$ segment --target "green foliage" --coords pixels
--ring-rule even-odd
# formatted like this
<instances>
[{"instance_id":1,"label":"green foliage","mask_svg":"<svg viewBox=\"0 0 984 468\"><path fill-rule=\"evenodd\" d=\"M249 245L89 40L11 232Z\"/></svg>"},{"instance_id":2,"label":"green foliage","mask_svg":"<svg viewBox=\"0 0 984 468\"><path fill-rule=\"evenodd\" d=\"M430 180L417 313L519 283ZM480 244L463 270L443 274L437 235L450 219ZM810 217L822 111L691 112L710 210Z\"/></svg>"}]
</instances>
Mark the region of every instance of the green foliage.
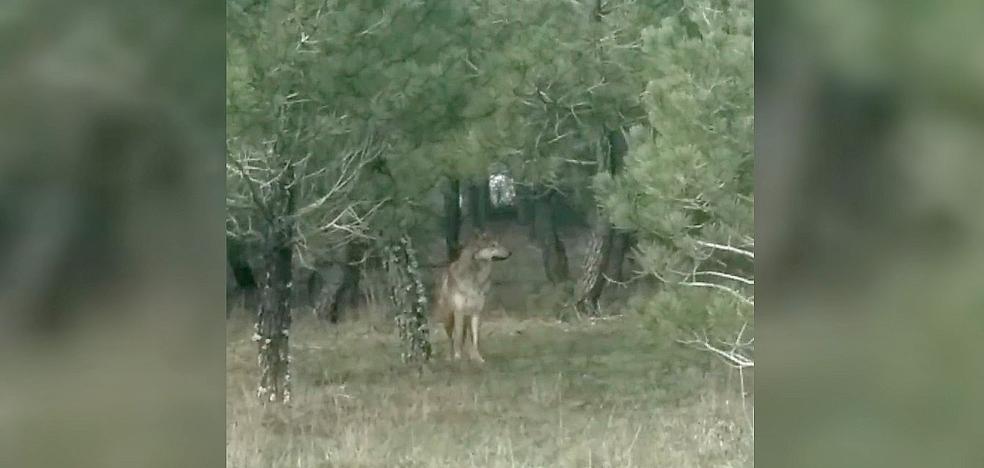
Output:
<instances>
[{"instance_id":1,"label":"green foliage","mask_svg":"<svg viewBox=\"0 0 984 468\"><path fill-rule=\"evenodd\" d=\"M458 127L466 86L461 58L469 41L467 10L454 4L443 5L410 1L356 1L272 0L264 6L246 9L229 6L229 119L230 153L245 149L259 154L269 149L266 142L275 141L277 146L262 156L297 162L308 156L312 172L324 171L319 180L330 181L343 163L341 155L359 142L371 137L382 151L358 187L347 195L349 199L364 202L363 210L373 207L380 211L375 230L395 235L423 224L435 207L420 203L450 165L434 155L445 155L450 130ZM233 194L242 187L237 179L228 181Z\"/></svg>"},{"instance_id":2,"label":"green foliage","mask_svg":"<svg viewBox=\"0 0 984 468\"><path fill-rule=\"evenodd\" d=\"M432 224L436 205L420 203L445 175L467 179L484 176L492 163L503 163L520 184L545 183L562 188L586 206L594 206L589 180L605 129L625 126L645 117L637 97L645 88L641 32L680 2L607 1L601 13L592 2L528 3L520 7L510 2L441 3L400 0L353 1L271 0L264 2L237 2L229 5L229 132L233 145L256 146L276 134L283 145L278 151L295 153L291 159L312 152L322 166L336 158L335 154L351 143L345 136L383 135L388 149L382 156L385 170L372 175L354 196L370 201L390 199L378 212L378 230L400 232Z\"/></svg>"},{"instance_id":3,"label":"green foliage","mask_svg":"<svg viewBox=\"0 0 984 468\"><path fill-rule=\"evenodd\" d=\"M752 1L745 0L569 2L424 2L413 0L271 0L228 4L229 157L246 154L275 169L293 163L300 170L297 206L304 207L332 192L338 174L345 174L351 150L371 141L373 157L357 164L359 182L343 193L353 208L342 219L360 219L373 212L367 231L387 242L434 234L441 211L440 183L448 176L470 181L487 174L491 166L506 168L517 183L554 188L582 211L601 203L617 225L638 232L638 258L645 270L671 283L708 281L693 274L709 264L726 274L750 275L751 265L741 257L707 247L704 242L750 249L753 229L752 201L753 131ZM670 287L648 306L676 310L668 316L688 330L731 327L718 317L730 308L750 317L749 305L715 288L683 293ZM627 128L629 149L622 175L594 174L610 130ZM255 200L244 178L229 177L231 230L256 223ZM331 249L346 232L314 231L301 236L305 245ZM303 211L296 215L298 226L319 227L327 213ZM749 297L751 288L718 277L715 281ZM556 302L551 294L543 294L543 302Z\"/></svg>"},{"instance_id":4,"label":"green foliage","mask_svg":"<svg viewBox=\"0 0 984 468\"><path fill-rule=\"evenodd\" d=\"M606 129L624 126L643 117L637 97L644 89L645 81L636 70L642 58L640 30L660 17L677 2L644 2L606 1L607 14L599 19L593 15L593 2L526 3L520 8L507 2L493 2L476 11L475 25L481 30L475 47L469 51L475 87L470 95L465 113L469 118L461 140L467 155L504 163L518 183L556 186L587 208L594 205L593 194L585 191Z\"/></svg>"},{"instance_id":5,"label":"green foliage","mask_svg":"<svg viewBox=\"0 0 984 468\"><path fill-rule=\"evenodd\" d=\"M612 193L608 203L617 222L656 235L676 237L685 232L700 211L713 217L708 225L720 228L723 232L706 231L717 236L710 240L727 242L727 235L748 236L753 232L751 187L753 150L753 81L751 1L731 2L727 9L723 2L698 2L686 10L702 35L690 38L678 18L671 17L643 31L643 47L646 54L645 74L651 77L641 98L647 116L645 124L634 127L630 133L630 150L624 179L619 181L598 181Z\"/></svg>"},{"instance_id":6,"label":"green foliage","mask_svg":"<svg viewBox=\"0 0 984 468\"><path fill-rule=\"evenodd\" d=\"M671 16L641 32L643 56L640 72L649 79L639 99L645 114L644 122L633 127L629 134L629 151L624 174L616 178L605 175L596 176L595 183L612 218L620 226L637 230L640 239L637 256L643 269L671 285L656 296L648 306L655 318L653 327L669 341L701 337L706 333L711 344L736 333L752 316L750 300L752 288L745 282L728 278L719 274L750 278L751 267L744 257L719 248L709 247L707 243L752 250L754 232L752 182L753 152L753 61L752 2L748 0L728 1L705 0L688 3L681 16Z\"/></svg>"}]
</instances>

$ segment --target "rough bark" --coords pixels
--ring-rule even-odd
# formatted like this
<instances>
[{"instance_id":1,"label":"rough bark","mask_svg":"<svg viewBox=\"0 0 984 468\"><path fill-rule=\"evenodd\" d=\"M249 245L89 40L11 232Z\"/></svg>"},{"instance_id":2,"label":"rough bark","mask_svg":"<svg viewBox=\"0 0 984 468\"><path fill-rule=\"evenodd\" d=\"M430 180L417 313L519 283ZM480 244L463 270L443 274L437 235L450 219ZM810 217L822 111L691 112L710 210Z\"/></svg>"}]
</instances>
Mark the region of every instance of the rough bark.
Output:
<instances>
[{"instance_id":1,"label":"rough bark","mask_svg":"<svg viewBox=\"0 0 984 468\"><path fill-rule=\"evenodd\" d=\"M605 220L596 223L585 259L581 276L578 282L576 293L576 307L579 313L594 316L598 314L598 302L607 280L602 276L609 264L612 244L613 230Z\"/></svg>"},{"instance_id":2,"label":"rough bark","mask_svg":"<svg viewBox=\"0 0 984 468\"><path fill-rule=\"evenodd\" d=\"M460 201L461 197L460 181L453 178L449 180L448 188L445 192L444 197L444 201L445 223L444 228L448 262L452 262L457 259L461 249L460 240L462 217Z\"/></svg>"},{"instance_id":3,"label":"rough bark","mask_svg":"<svg viewBox=\"0 0 984 468\"><path fill-rule=\"evenodd\" d=\"M598 303L608 281L604 276L610 272L620 272L628 242L627 233L616 230L611 224L607 215L599 206L596 213L592 237L577 287L575 304L579 313L593 316L598 314ZM606 132L603 150L599 152L597 170L613 175L621 171L622 161L627 150L627 145L621 131L617 129Z\"/></svg>"},{"instance_id":4,"label":"rough bark","mask_svg":"<svg viewBox=\"0 0 984 468\"><path fill-rule=\"evenodd\" d=\"M253 340L258 343L258 358L261 375L257 393L262 402L286 402L290 401L289 348L289 331L291 323L291 291L293 283L293 267L292 242L294 228L292 218L295 208L294 172L292 165L277 182L281 190L283 210L276 212L280 215L268 220L264 235L265 270L261 283L262 290L260 308L254 328Z\"/></svg>"},{"instance_id":5,"label":"rough bark","mask_svg":"<svg viewBox=\"0 0 984 468\"><path fill-rule=\"evenodd\" d=\"M352 309L358 305L359 297L359 285L361 277L361 271L367 246L362 242L357 241L349 243L346 247L346 260L343 266L341 283L334 293L331 304L328 309L327 318L332 323L337 323L345 309Z\"/></svg>"},{"instance_id":6,"label":"rough bark","mask_svg":"<svg viewBox=\"0 0 984 468\"><path fill-rule=\"evenodd\" d=\"M401 355L404 362L423 362L429 360L432 350L427 319L428 300L420 274L418 261L409 236L403 236L399 241L386 248L386 267L390 291L390 299L395 309L395 320L404 349Z\"/></svg>"},{"instance_id":7,"label":"rough bark","mask_svg":"<svg viewBox=\"0 0 984 468\"><path fill-rule=\"evenodd\" d=\"M259 361L261 373L258 395L262 401L279 402L288 402L290 397L289 378L289 345L288 338L291 321L290 311L292 264L292 252L281 234L275 234L276 245L271 246L267 261L268 268L263 277L261 302L254 337L259 346Z\"/></svg>"}]
</instances>

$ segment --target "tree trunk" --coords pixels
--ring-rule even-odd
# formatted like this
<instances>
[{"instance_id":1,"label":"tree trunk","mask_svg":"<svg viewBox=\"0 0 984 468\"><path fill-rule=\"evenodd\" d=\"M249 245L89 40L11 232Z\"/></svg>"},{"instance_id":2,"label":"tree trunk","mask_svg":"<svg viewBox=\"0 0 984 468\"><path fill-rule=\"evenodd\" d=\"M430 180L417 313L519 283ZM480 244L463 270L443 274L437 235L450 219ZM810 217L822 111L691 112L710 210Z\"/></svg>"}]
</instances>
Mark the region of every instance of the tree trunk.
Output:
<instances>
[{"instance_id":1,"label":"tree trunk","mask_svg":"<svg viewBox=\"0 0 984 468\"><path fill-rule=\"evenodd\" d=\"M447 254L449 263L457 259L459 253L461 248L460 241L460 236L462 219L460 202L461 198L460 181L453 178L449 180L449 186L444 196L445 226L444 225Z\"/></svg>"},{"instance_id":2,"label":"tree trunk","mask_svg":"<svg viewBox=\"0 0 984 468\"><path fill-rule=\"evenodd\" d=\"M230 318L231 312L234 309L239 297L240 292L235 279L231 265L227 264L226 298L226 318Z\"/></svg>"},{"instance_id":3,"label":"tree trunk","mask_svg":"<svg viewBox=\"0 0 984 468\"><path fill-rule=\"evenodd\" d=\"M289 354L289 343L288 339L291 322L291 305L293 277L292 239L294 228L291 220L295 209L296 184L294 184L294 171L292 166L283 174L283 179L277 182L284 200L283 212L276 212L274 219L268 219L265 236L265 257L266 271L261 282L262 288L262 296L253 338L258 344L259 364L261 375L258 390L258 397L263 401L288 403L290 399Z\"/></svg>"},{"instance_id":4,"label":"tree trunk","mask_svg":"<svg viewBox=\"0 0 984 468\"><path fill-rule=\"evenodd\" d=\"M530 189L524 185L516 184L516 195L515 202L517 217L517 222L521 225L531 225L533 218L533 213L532 198L530 194Z\"/></svg>"},{"instance_id":5,"label":"tree trunk","mask_svg":"<svg viewBox=\"0 0 984 468\"><path fill-rule=\"evenodd\" d=\"M409 236L405 235L397 242L387 247L386 254L386 267L390 291L390 298L395 310L395 319L404 350L400 355L405 362L422 362L430 359L432 348L429 340L430 334L427 322L427 312L428 300L420 275L418 262Z\"/></svg>"},{"instance_id":6,"label":"tree trunk","mask_svg":"<svg viewBox=\"0 0 984 468\"><path fill-rule=\"evenodd\" d=\"M614 235L608 264L607 266L606 275L613 280L620 282L625 281L624 268L625 259L629 250L632 248L635 242L635 237L628 232L616 229Z\"/></svg>"},{"instance_id":7,"label":"tree trunk","mask_svg":"<svg viewBox=\"0 0 984 468\"><path fill-rule=\"evenodd\" d=\"M555 284L560 283L569 279L569 270L565 246L559 236L557 230L555 213L557 193L551 189L541 189L537 191L535 203L534 226L536 240L541 250L544 269L547 277L550 282Z\"/></svg>"},{"instance_id":8,"label":"tree trunk","mask_svg":"<svg viewBox=\"0 0 984 468\"><path fill-rule=\"evenodd\" d=\"M469 208L468 213L473 229L479 231L485 229L488 225L491 215L491 196L488 177L486 176L477 181L469 184L467 192L467 198Z\"/></svg>"},{"instance_id":9,"label":"tree trunk","mask_svg":"<svg viewBox=\"0 0 984 468\"><path fill-rule=\"evenodd\" d=\"M603 219L596 222L585 260L581 277L578 283L576 295L576 307L579 313L594 316L598 314L598 302L607 280L602 276L611 260L613 229L608 225L607 220Z\"/></svg>"},{"instance_id":10,"label":"tree trunk","mask_svg":"<svg viewBox=\"0 0 984 468\"><path fill-rule=\"evenodd\" d=\"M473 230L480 230L485 226L480 216L480 204L479 187L473 183L469 183L467 187L465 199L468 207L467 214L468 217Z\"/></svg>"},{"instance_id":11,"label":"tree trunk","mask_svg":"<svg viewBox=\"0 0 984 468\"><path fill-rule=\"evenodd\" d=\"M346 245L346 259L342 273L342 280L334 295L327 314L328 320L332 323L338 323L342 312L345 308L351 309L358 305L359 294L359 284L361 277L361 270L367 246L362 242L354 241Z\"/></svg>"},{"instance_id":12,"label":"tree trunk","mask_svg":"<svg viewBox=\"0 0 984 468\"><path fill-rule=\"evenodd\" d=\"M258 395L262 400L273 402L281 401L285 402L289 401L289 357L288 337L291 320L290 310L292 265L292 253L281 235L277 235L278 245L270 247L272 251L268 253L268 269L263 278L262 296L254 338L258 342L261 373Z\"/></svg>"},{"instance_id":13,"label":"tree trunk","mask_svg":"<svg viewBox=\"0 0 984 468\"><path fill-rule=\"evenodd\" d=\"M248 260L246 249L241 241L227 237L226 247L227 251L227 259L231 275L227 276L227 316L234 307L234 303L241 302L244 308L252 310L256 307L256 297L258 290L256 275Z\"/></svg>"},{"instance_id":14,"label":"tree trunk","mask_svg":"<svg viewBox=\"0 0 984 468\"><path fill-rule=\"evenodd\" d=\"M619 232L612 226L606 213L598 206L595 218L595 226L576 292L576 307L579 313L593 316L598 314L598 304L607 282L605 275L610 272L617 272L619 277L628 241L625 233ZM598 169L599 173L604 171L614 176L621 169L622 161L627 150L627 145L621 130L606 131L604 148L598 154Z\"/></svg>"},{"instance_id":15,"label":"tree trunk","mask_svg":"<svg viewBox=\"0 0 984 468\"><path fill-rule=\"evenodd\" d=\"M488 176L484 176L479 182L479 188L478 192L479 196L479 216L481 219L483 228L488 227L492 217L493 207L492 205L490 185Z\"/></svg>"},{"instance_id":16,"label":"tree trunk","mask_svg":"<svg viewBox=\"0 0 984 468\"><path fill-rule=\"evenodd\" d=\"M322 293L324 288L325 280L324 276L316 266L310 273L307 280L308 305L312 308L315 316L322 317L323 299Z\"/></svg>"},{"instance_id":17,"label":"tree trunk","mask_svg":"<svg viewBox=\"0 0 984 468\"><path fill-rule=\"evenodd\" d=\"M551 248L546 250L547 254L544 259L544 263L548 273L548 279L555 284L564 282L570 278L568 261L567 260L566 250L563 243L554 232L554 237L551 243Z\"/></svg>"}]
</instances>

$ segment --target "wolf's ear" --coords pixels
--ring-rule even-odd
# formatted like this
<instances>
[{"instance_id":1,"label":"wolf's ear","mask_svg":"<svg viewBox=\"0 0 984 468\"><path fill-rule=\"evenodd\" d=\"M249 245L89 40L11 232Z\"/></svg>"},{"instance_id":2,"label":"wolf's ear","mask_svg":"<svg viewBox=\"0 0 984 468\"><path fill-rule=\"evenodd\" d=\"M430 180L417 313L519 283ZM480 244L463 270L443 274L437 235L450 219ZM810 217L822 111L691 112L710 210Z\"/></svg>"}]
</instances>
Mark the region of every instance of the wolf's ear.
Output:
<instances>
[{"instance_id":1,"label":"wolf's ear","mask_svg":"<svg viewBox=\"0 0 984 468\"><path fill-rule=\"evenodd\" d=\"M471 242L478 241L482 239L484 231L474 227L469 229L465 237L467 239Z\"/></svg>"}]
</instances>

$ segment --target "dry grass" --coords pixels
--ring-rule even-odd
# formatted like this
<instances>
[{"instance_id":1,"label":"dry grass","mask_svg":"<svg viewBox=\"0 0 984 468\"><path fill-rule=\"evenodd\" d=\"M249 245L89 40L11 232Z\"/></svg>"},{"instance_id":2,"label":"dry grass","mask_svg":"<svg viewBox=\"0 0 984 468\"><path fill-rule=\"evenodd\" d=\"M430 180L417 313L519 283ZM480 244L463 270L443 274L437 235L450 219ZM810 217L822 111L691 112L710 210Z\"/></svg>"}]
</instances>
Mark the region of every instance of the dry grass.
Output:
<instances>
[{"instance_id":1,"label":"dry grass","mask_svg":"<svg viewBox=\"0 0 984 468\"><path fill-rule=\"evenodd\" d=\"M242 321L230 321L228 334L227 431L227 465L231 467L611 467L657 466L684 467L752 466L752 434L735 389L723 369L708 373L691 368L669 373L649 342L649 334L630 319L570 324L500 317L483 328L485 366L445 362L446 338L434 332L437 359L421 371L400 365L394 336L384 322L351 322L330 328L304 317L292 329L294 396L289 408L264 408L254 396L256 373L255 347L248 340L250 326Z\"/></svg>"}]
</instances>

